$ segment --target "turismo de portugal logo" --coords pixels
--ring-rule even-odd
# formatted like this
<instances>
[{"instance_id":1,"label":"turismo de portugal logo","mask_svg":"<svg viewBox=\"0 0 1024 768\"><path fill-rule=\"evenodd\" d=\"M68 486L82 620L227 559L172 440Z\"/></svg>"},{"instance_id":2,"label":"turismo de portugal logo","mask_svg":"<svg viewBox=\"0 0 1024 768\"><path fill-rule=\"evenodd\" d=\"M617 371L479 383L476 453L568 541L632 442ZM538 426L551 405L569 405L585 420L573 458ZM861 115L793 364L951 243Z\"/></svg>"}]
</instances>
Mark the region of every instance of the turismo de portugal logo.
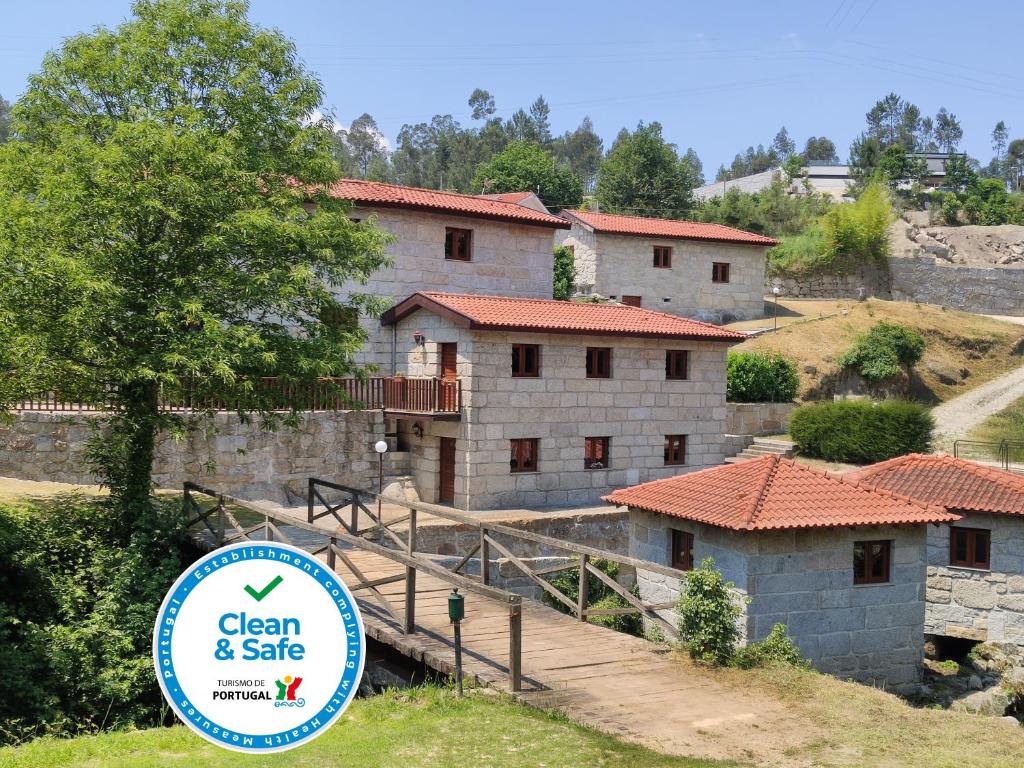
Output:
<instances>
[{"instance_id":1,"label":"turismo de portugal logo","mask_svg":"<svg viewBox=\"0 0 1024 768\"><path fill-rule=\"evenodd\" d=\"M296 547L274 542L244 542L218 549L195 563L173 584L158 613L153 640L154 663L163 694L179 718L201 737L221 747L246 753L267 753L292 749L322 734L343 712L357 692L365 661L365 639L360 614L351 594L335 573L317 558Z\"/></svg>"}]
</instances>

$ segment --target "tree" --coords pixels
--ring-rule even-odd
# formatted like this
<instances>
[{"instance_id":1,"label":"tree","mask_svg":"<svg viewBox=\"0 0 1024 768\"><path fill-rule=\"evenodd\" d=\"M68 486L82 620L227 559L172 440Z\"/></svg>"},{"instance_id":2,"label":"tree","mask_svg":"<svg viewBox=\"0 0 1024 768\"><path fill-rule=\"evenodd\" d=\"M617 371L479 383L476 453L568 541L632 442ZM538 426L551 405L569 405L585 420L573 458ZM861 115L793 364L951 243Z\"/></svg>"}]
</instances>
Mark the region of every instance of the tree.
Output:
<instances>
[{"instance_id":1,"label":"tree","mask_svg":"<svg viewBox=\"0 0 1024 768\"><path fill-rule=\"evenodd\" d=\"M1001 164L1008 140L1008 130L1004 121L1000 120L995 126L991 135L992 147L997 163Z\"/></svg>"},{"instance_id":2,"label":"tree","mask_svg":"<svg viewBox=\"0 0 1024 768\"><path fill-rule=\"evenodd\" d=\"M839 159L837 154L835 144L825 136L819 137L812 136L807 139L802 155L806 164L811 165L819 164L822 165L834 165L839 163Z\"/></svg>"},{"instance_id":3,"label":"tree","mask_svg":"<svg viewBox=\"0 0 1024 768\"><path fill-rule=\"evenodd\" d=\"M601 166L595 193L601 208L611 212L681 218L692 208L692 189L697 185L690 166L679 158L674 145L663 140L661 123L654 122L646 125L641 122L633 133L623 128Z\"/></svg>"},{"instance_id":4,"label":"tree","mask_svg":"<svg viewBox=\"0 0 1024 768\"><path fill-rule=\"evenodd\" d=\"M4 142L9 138L10 114L11 105L0 95L0 143Z\"/></svg>"},{"instance_id":5,"label":"tree","mask_svg":"<svg viewBox=\"0 0 1024 768\"><path fill-rule=\"evenodd\" d=\"M687 149L681 160L684 165L688 167L688 173L695 186L703 185L705 182L702 162L693 147Z\"/></svg>"},{"instance_id":6,"label":"tree","mask_svg":"<svg viewBox=\"0 0 1024 768\"><path fill-rule=\"evenodd\" d=\"M553 299L568 301L572 296L575 278L574 254L570 248L564 245L555 246L553 253Z\"/></svg>"},{"instance_id":7,"label":"tree","mask_svg":"<svg viewBox=\"0 0 1024 768\"><path fill-rule=\"evenodd\" d=\"M963 136L963 131L955 115L948 112L943 106L936 115L935 122L935 140L942 151L951 154L955 152Z\"/></svg>"},{"instance_id":8,"label":"tree","mask_svg":"<svg viewBox=\"0 0 1024 768\"><path fill-rule=\"evenodd\" d=\"M538 96L534 103L530 106L530 117L533 124L536 140L542 146L547 147L551 144L550 119L550 108L542 96Z\"/></svg>"},{"instance_id":9,"label":"tree","mask_svg":"<svg viewBox=\"0 0 1024 768\"><path fill-rule=\"evenodd\" d=\"M138 0L125 24L67 38L59 50L49 53L14 110L14 139L0 149L0 405L42 391L58 391L97 405L111 403L102 438L91 442L90 455L111 494L112 514L123 531L144 526L152 519L151 475L155 438L160 429L181 429L181 422L158 408L160 395L193 387L197 398L246 399L252 409L268 415L272 402L251 386L254 377L268 375L299 381L353 372L352 356L365 339L353 316L376 308L371 298L335 298L335 286L366 279L387 261L383 250L389 236L370 225L350 222L347 203L331 199L322 189L337 178L329 121L308 119L322 102L322 88L300 63L293 44L277 32L256 27L246 19L247 4L238 0Z\"/></svg>"},{"instance_id":10,"label":"tree","mask_svg":"<svg viewBox=\"0 0 1024 768\"><path fill-rule=\"evenodd\" d=\"M923 158L908 154L900 144L888 146L878 163L878 169L883 180L894 190L904 183L912 183L921 179L927 174L927 164Z\"/></svg>"},{"instance_id":11,"label":"tree","mask_svg":"<svg viewBox=\"0 0 1024 768\"><path fill-rule=\"evenodd\" d=\"M552 142L552 152L558 162L566 164L581 181L585 192L589 192L593 189L603 154L603 142L593 129L593 125L589 117L585 117L578 128L573 131L568 131Z\"/></svg>"},{"instance_id":12,"label":"tree","mask_svg":"<svg viewBox=\"0 0 1024 768\"><path fill-rule=\"evenodd\" d=\"M457 147L460 143L461 128L451 115L435 115L430 123L421 123L414 125L404 124L397 137L397 147L390 160L397 182L413 186L432 188L441 188L451 183L451 168L456 161Z\"/></svg>"},{"instance_id":13,"label":"tree","mask_svg":"<svg viewBox=\"0 0 1024 768\"><path fill-rule=\"evenodd\" d=\"M873 176L881 161L884 150L882 145L877 137L863 133L851 144L849 158L850 172L858 189L863 189Z\"/></svg>"},{"instance_id":14,"label":"tree","mask_svg":"<svg viewBox=\"0 0 1024 768\"><path fill-rule=\"evenodd\" d=\"M964 192L973 188L978 184L978 175L972 167L968 157L963 154L952 154L947 159L944 165L946 185L959 192Z\"/></svg>"},{"instance_id":15,"label":"tree","mask_svg":"<svg viewBox=\"0 0 1024 768\"><path fill-rule=\"evenodd\" d=\"M579 181L568 167L557 165L551 153L532 142L513 142L506 149L478 168L473 183L473 191L491 193L523 191L535 192L545 205L552 208L575 208L583 201L583 189Z\"/></svg>"},{"instance_id":16,"label":"tree","mask_svg":"<svg viewBox=\"0 0 1024 768\"><path fill-rule=\"evenodd\" d=\"M785 126L782 126L772 141L771 148L778 157L780 161L784 161L794 154L796 150L795 142L791 139Z\"/></svg>"},{"instance_id":17,"label":"tree","mask_svg":"<svg viewBox=\"0 0 1024 768\"><path fill-rule=\"evenodd\" d=\"M877 140L883 150L893 144L900 144L908 152L917 151L921 126L920 110L914 105L904 100L895 93L890 93L876 103L866 115L868 137Z\"/></svg>"},{"instance_id":18,"label":"tree","mask_svg":"<svg viewBox=\"0 0 1024 768\"><path fill-rule=\"evenodd\" d=\"M353 121L348 130L343 132L342 138L348 148L354 163L354 168L360 178L367 178L375 161L386 160L387 154L387 144L373 117L365 112Z\"/></svg>"},{"instance_id":19,"label":"tree","mask_svg":"<svg viewBox=\"0 0 1024 768\"><path fill-rule=\"evenodd\" d=\"M494 98L488 91L478 88L471 93L468 103L472 110L472 119L478 121L490 118L496 112L496 107Z\"/></svg>"},{"instance_id":20,"label":"tree","mask_svg":"<svg viewBox=\"0 0 1024 768\"><path fill-rule=\"evenodd\" d=\"M1008 144L1007 151L1007 163L1012 174L1015 189L1021 190L1021 181L1024 176L1024 139L1015 139Z\"/></svg>"}]
</instances>

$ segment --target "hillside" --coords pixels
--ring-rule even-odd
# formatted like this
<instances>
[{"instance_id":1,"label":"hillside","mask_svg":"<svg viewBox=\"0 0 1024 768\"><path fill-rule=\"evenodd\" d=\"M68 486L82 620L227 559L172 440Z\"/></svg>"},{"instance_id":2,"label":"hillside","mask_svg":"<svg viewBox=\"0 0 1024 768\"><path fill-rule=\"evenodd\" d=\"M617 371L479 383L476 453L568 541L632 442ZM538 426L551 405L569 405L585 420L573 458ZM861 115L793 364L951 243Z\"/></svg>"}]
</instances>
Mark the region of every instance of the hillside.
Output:
<instances>
[{"instance_id":1,"label":"hillside","mask_svg":"<svg viewBox=\"0 0 1024 768\"><path fill-rule=\"evenodd\" d=\"M975 225L945 226L929 224L929 213L921 211L906 211L902 218L893 223L889 231L891 253L896 257L932 255L937 259L956 265L983 267L1024 268L1024 226L1009 224L990 226Z\"/></svg>"},{"instance_id":2,"label":"hillside","mask_svg":"<svg viewBox=\"0 0 1024 768\"><path fill-rule=\"evenodd\" d=\"M928 343L923 360L916 366L911 383L911 396L924 402L938 403L959 395L1024 363L1020 348L1015 353L1015 345L1024 335L1024 327L983 316L927 305L871 299L862 303L853 300L823 301L780 300L779 305L779 331L758 336L735 347L736 351L770 351L782 354L797 362L801 381L800 399L818 399L831 396L837 357L846 350L857 336L882 320L916 329ZM747 330L772 325L769 319L736 323L728 327Z\"/></svg>"}]
</instances>

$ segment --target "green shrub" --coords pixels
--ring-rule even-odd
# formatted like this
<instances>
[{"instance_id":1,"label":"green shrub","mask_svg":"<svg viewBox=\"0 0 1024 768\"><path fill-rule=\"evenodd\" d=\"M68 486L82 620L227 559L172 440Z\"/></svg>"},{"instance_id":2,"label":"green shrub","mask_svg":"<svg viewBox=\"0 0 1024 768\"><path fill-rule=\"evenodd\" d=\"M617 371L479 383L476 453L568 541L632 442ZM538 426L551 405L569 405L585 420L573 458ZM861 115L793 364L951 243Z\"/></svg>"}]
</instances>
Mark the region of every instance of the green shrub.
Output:
<instances>
[{"instance_id":1,"label":"green shrub","mask_svg":"<svg viewBox=\"0 0 1024 768\"><path fill-rule=\"evenodd\" d=\"M835 266L843 270L870 264L885 266L889 251L888 227L896 219L892 203L884 186L878 183L871 183L856 202L834 206L821 218L825 242L825 250Z\"/></svg>"},{"instance_id":2,"label":"green shrub","mask_svg":"<svg viewBox=\"0 0 1024 768\"><path fill-rule=\"evenodd\" d=\"M795 363L779 355L754 352L730 352L728 356L727 371L727 399L731 402L791 402L797 394L799 382Z\"/></svg>"},{"instance_id":3,"label":"green shrub","mask_svg":"<svg viewBox=\"0 0 1024 768\"><path fill-rule=\"evenodd\" d=\"M737 649L734 655L732 663L743 669L757 668L775 666L789 666L801 668L809 668L810 662L802 657L799 647L788 635L786 624L776 623L768 636L763 640Z\"/></svg>"},{"instance_id":4,"label":"green shrub","mask_svg":"<svg viewBox=\"0 0 1024 768\"><path fill-rule=\"evenodd\" d=\"M837 362L840 367L855 369L868 383L875 384L900 375L903 367L909 368L921 360L925 347L925 342L922 336L914 330L892 323L880 322L855 341L854 345L839 357Z\"/></svg>"},{"instance_id":5,"label":"green shrub","mask_svg":"<svg viewBox=\"0 0 1024 768\"><path fill-rule=\"evenodd\" d=\"M677 608L679 630L690 654L694 659L711 664L727 665L732 658L739 635L738 619L743 610L732 593L735 585L724 580L720 572L715 569L713 558L705 558L699 566L688 574L684 591L680 595Z\"/></svg>"},{"instance_id":6,"label":"green shrub","mask_svg":"<svg viewBox=\"0 0 1024 768\"><path fill-rule=\"evenodd\" d=\"M874 463L909 453L929 451L934 421L928 409L919 404L896 400L876 402L865 400L847 400L806 405L794 411L790 418L790 434L802 454L831 461L858 464Z\"/></svg>"},{"instance_id":7,"label":"green shrub","mask_svg":"<svg viewBox=\"0 0 1024 768\"><path fill-rule=\"evenodd\" d=\"M572 250L565 245L555 246L553 253L553 299L567 301L571 298L575 276L574 255Z\"/></svg>"},{"instance_id":8,"label":"green shrub","mask_svg":"<svg viewBox=\"0 0 1024 768\"><path fill-rule=\"evenodd\" d=\"M611 589L593 574L588 573L588 606L595 609L613 609L630 607L625 599ZM589 623L596 624L639 637L643 637L643 624L641 616L637 613L607 616L596 616L588 618ZM577 603L579 594L579 566L560 572L548 581L572 601ZM617 581L620 571L618 563L604 560L592 560L591 565ZM568 607L545 592L542 595L542 601L563 613L571 613ZM634 585L631 591L634 596L640 597L638 588Z\"/></svg>"},{"instance_id":9,"label":"green shrub","mask_svg":"<svg viewBox=\"0 0 1024 768\"><path fill-rule=\"evenodd\" d=\"M824 232L819 222L814 222L799 234L783 238L780 244L767 252L766 269L770 276L781 275L794 275L814 274L830 263L827 256Z\"/></svg>"}]
</instances>

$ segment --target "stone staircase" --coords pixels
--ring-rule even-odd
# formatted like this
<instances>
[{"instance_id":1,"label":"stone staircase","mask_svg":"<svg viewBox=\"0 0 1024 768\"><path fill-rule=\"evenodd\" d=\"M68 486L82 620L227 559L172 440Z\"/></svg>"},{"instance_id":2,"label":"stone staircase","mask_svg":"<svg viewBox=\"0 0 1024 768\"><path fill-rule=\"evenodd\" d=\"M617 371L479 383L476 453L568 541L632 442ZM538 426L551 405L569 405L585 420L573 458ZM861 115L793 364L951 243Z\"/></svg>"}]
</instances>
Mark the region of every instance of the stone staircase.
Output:
<instances>
[{"instance_id":1,"label":"stone staircase","mask_svg":"<svg viewBox=\"0 0 1024 768\"><path fill-rule=\"evenodd\" d=\"M752 459L760 458L766 455L777 455L790 459L795 453L795 445L792 441L760 437L754 437L753 442L736 455L725 459L725 463L735 463Z\"/></svg>"},{"instance_id":2,"label":"stone staircase","mask_svg":"<svg viewBox=\"0 0 1024 768\"><path fill-rule=\"evenodd\" d=\"M392 451L387 454L385 461L385 474L383 480L383 491L384 495L412 502L420 500L412 472L411 457L407 451Z\"/></svg>"}]
</instances>

